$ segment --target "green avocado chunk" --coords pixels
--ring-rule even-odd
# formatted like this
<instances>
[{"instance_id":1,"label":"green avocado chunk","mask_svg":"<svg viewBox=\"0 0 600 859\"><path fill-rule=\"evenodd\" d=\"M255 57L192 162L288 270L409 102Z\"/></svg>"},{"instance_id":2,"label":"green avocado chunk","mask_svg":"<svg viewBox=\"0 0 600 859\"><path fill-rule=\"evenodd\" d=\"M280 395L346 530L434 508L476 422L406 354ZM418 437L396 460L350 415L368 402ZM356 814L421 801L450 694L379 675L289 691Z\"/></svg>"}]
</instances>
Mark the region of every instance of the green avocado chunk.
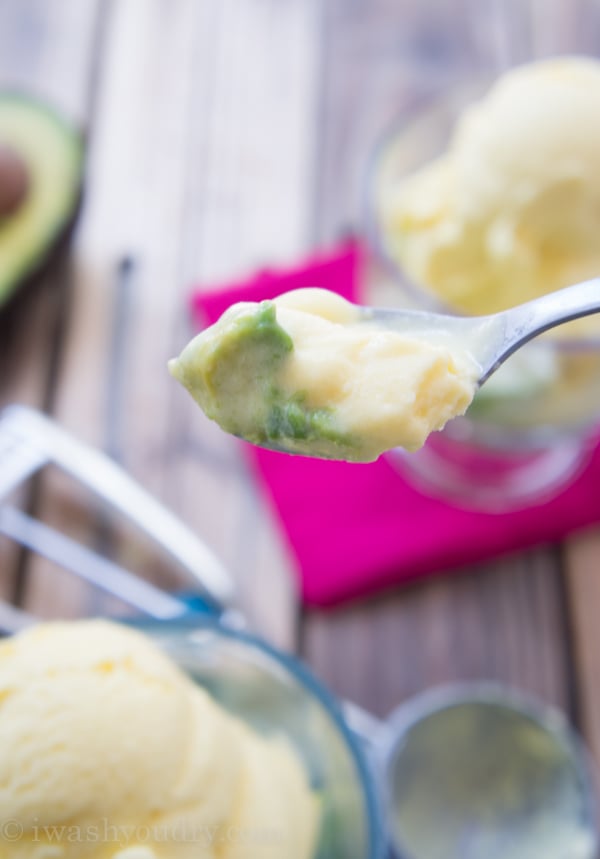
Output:
<instances>
[{"instance_id":1,"label":"green avocado chunk","mask_svg":"<svg viewBox=\"0 0 600 859\"><path fill-rule=\"evenodd\" d=\"M0 92L0 204L3 209L0 213L0 304L4 303L23 282L40 269L74 219L81 194L84 144L81 134L55 110L35 97L20 93Z\"/></svg>"},{"instance_id":2,"label":"green avocado chunk","mask_svg":"<svg viewBox=\"0 0 600 859\"><path fill-rule=\"evenodd\" d=\"M350 444L350 438L336 429L334 421L334 413L332 409L307 407L305 401L306 397L303 393L287 396L280 390L274 388L268 400L270 406L263 435L263 442L276 446L278 439L294 442L316 443L320 441L343 445Z\"/></svg>"},{"instance_id":3,"label":"green avocado chunk","mask_svg":"<svg viewBox=\"0 0 600 859\"><path fill-rule=\"evenodd\" d=\"M327 458L340 459L343 452L349 459L356 455L356 441L337 427L334 409L309 406L307 391L286 391L280 380L281 371L295 349L292 339L277 321L275 303L263 300L253 312L244 312L229 318L225 315L213 329L215 335L208 340L202 333L186 347L179 358L169 363L170 371L189 391L207 415L228 432L260 446Z\"/></svg>"}]
</instances>

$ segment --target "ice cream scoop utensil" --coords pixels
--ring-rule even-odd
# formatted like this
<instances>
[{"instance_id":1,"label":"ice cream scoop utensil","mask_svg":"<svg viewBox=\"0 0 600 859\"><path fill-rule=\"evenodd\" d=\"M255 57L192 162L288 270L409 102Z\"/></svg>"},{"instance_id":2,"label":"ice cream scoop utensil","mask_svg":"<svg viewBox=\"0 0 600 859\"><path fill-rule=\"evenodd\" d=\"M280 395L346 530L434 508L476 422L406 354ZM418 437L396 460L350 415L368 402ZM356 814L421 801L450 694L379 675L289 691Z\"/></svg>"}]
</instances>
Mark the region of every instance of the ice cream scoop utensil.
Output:
<instances>
[{"instance_id":1,"label":"ice cream scoop utensil","mask_svg":"<svg viewBox=\"0 0 600 859\"><path fill-rule=\"evenodd\" d=\"M174 617L181 613L181 603L134 576L126 573L106 559L86 557L88 550L22 513L6 506L2 503L9 493L46 464L55 464L87 487L111 507L147 534L187 572L192 584L202 590L208 599L217 606L227 607L233 601L233 583L227 571L213 552L190 530L103 453L74 438L51 419L31 408L13 405L0 412L0 531L24 545L47 556L60 565L80 575L87 570L89 579L97 578L95 583L152 616L161 618Z\"/></svg>"}]
</instances>

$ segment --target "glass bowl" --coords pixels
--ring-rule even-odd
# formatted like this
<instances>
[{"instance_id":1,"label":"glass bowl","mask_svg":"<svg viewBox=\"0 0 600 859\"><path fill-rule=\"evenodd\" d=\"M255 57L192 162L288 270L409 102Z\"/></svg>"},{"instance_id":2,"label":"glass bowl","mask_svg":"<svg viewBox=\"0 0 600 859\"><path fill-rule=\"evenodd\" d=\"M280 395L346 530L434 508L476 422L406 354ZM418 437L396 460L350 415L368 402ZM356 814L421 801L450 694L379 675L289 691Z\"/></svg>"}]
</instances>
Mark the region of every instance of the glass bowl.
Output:
<instances>
[{"instance_id":1,"label":"glass bowl","mask_svg":"<svg viewBox=\"0 0 600 859\"><path fill-rule=\"evenodd\" d=\"M408 478L430 495L439 496L466 507L502 510L542 502L558 492L585 466L597 440L600 415L600 336L567 337L558 329L522 348L480 389L466 415L450 422L442 432L433 434L423 449L413 454L393 450L391 458ZM432 291L408 278L394 251L394 243L382 213L384 196L406 177L444 152L456 122L463 109L477 100L489 89L490 79L456 86L406 115L389 129L376 144L368 163L364 199L365 227L369 245L398 288L397 304L457 314L461 311L446 304Z\"/></svg>"},{"instance_id":2,"label":"glass bowl","mask_svg":"<svg viewBox=\"0 0 600 859\"><path fill-rule=\"evenodd\" d=\"M300 662L277 651L264 642L244 632L230 629L211 619L196 618L171 622L142 621L133 624L152 637L178 665L225 707L265 734L285 736L292 744L303 761L313 789L318 796L321 810L321 826L319 844L315 859L384 859L386 852L385 826L374 773L359 739L348 728L337 703Z\"/></svg>"},{"instance_id":3,"label":"glass bowl","mask_svg":"<svg viewBox=\"0 0 600 859\"><path fill-rule=\"evenodd\" d=\"M560 712L513 689L490 683L466 683L431 689L404 704L389 717L390 738L385 750L387 774L389 824L398 859L539 859L595 859L599 845L597 821L596 774L588 752Z\"/></svg>"}]
</instances>

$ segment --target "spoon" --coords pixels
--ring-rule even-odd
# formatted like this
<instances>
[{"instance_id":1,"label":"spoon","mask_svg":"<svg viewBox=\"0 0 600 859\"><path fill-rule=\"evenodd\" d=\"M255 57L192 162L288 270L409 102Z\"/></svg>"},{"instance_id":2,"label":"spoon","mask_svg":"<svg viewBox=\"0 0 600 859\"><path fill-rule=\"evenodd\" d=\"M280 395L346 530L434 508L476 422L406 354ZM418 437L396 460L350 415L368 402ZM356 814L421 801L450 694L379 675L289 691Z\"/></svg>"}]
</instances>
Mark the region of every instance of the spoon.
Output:
<instances>
[{"instance_id":1,"label":"spoon","mask_svg":"<svg viewBox=\"0 0 600 859\"><path fill-rule=\"evenodd\" d=\"M366 322L374 322L407 334L457 342L470 353L481 369L477 382L480 387L513 353L526 343L546 330L581 317L600 311L600 277L561 289L499 313L483 316L468 317L392 308L359 307L360 319Z\"/></svg>"}]
</instances>

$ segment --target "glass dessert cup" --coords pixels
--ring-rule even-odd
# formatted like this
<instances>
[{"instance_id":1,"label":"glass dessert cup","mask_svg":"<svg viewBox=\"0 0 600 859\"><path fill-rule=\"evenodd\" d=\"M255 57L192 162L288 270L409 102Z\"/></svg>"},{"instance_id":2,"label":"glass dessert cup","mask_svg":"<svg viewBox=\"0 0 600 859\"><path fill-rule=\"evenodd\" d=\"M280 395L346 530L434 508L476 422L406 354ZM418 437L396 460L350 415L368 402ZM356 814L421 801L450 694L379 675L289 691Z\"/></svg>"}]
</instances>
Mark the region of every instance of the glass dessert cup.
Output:
<instances>
[{"instance_id":1,"label":"glass dessert cup","mask_svg":"<svg viewBox=\"0 0 600 859\"><path fill-rule=\"evenodd\" d=\"M277 651L262 641L241 631L230 629L212 618L196 616L174 622L140 621L134 625L151 636L179 666L226 708L267 736L286 736L301 757L318 800L321 822L318 846L314 859L384 859L386 847L385 827L373 769L358 738L347 726L340 708L330 695L298 661Z\"/></svg>"},{"instance_id":2,"label":"glass dessert cup","mask_svg":"<svg viewBox=\"0 0 600 859\"><path fill-rule=\"evenodd\" d=\"M414 453L394 450L388 455L404 476L425 493L471 509L507 510L544 502L562 490L587 463L600 432L600 334L567 335L560 328L525 346L478 392L466 415L450 422L443 431L433 434L422 449ZM399 289L397 304L455 314L461 312L445 303L435 292L410 280L394 252L394 242L382 213L384 195L402 180L443 153L460 113L488 89L489 79L453 88L390 129L375 147L367 171L364 200L367 239L376 256Z\"/></svg>"},{"instance_id":3,"label":"glass dessert cup","mask_svg":"<svg viewBox=\"0 0 600 859\"><path fill-rule=\"evenodd\" d=\"M492 859L496 857L568 857L572 859L594 859L598 849L596 770L587 750L560 712L509 687L484 682L452 685L428 690L400 706L389 718L389 740L385 748L386 777L390 784L387 809L391 837L398 859Z\"/></svg>"}]
</instances>

